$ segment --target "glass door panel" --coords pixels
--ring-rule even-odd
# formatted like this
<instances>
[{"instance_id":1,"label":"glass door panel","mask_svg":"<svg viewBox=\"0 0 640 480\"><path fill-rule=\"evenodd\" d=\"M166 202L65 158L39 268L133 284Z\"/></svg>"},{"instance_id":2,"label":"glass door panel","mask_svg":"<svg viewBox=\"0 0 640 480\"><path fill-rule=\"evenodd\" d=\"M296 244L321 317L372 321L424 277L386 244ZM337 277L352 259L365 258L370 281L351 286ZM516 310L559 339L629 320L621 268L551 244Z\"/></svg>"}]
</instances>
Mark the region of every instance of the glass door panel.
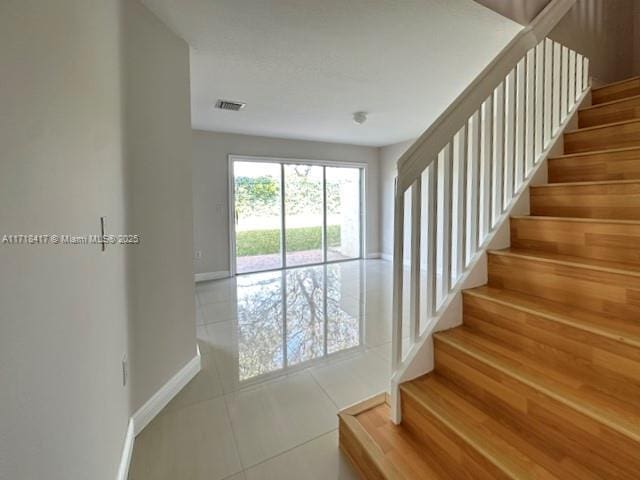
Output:
<instances>
[{"instance_id":1,"label":"glass door panel","mask_svg":"<svg viewBox=\"0 0 640 480\"><path fill-rule=\"evenodd\" d=\"M277 163L247 162L236 161L233 165L234 174L235 204L236 272L242 273L282 268L282 223L281 200L281 165Z\"/></svg>"},{"instance_id":2,"label":"glass door panel","mask_svg":"<svg viewBox=\"0 0 640 480\"><path fill-rule=\"evenodd\" d=\"M324 213L323 204L323 166L284 164L284 173L285 236L286 254L286 267L320 263L324 261L323 234Z\"/></svg>"},{"instance_id":3,"label":"glass door panel","mask_svg":"<svg viewBox=\"0 0 640 480\"><path fill-rule=\"evenodd\" d=\"M327 234L327 260L331 261L357 258L361 257L361 177L360 168L326 167Z\"/></svg>"}]
</instances>

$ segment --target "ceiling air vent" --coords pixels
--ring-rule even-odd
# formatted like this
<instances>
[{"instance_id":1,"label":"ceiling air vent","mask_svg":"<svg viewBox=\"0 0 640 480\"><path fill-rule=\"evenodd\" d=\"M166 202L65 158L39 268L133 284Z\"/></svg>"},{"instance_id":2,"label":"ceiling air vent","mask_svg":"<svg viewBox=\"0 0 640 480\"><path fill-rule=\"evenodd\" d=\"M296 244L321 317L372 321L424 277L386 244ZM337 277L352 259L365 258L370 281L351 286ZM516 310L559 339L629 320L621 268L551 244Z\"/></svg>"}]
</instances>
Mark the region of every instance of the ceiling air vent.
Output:
<instances>
[{"instance_id":1,"label":"ceiling air vent","mask_svg":"<svg viewBox=\"0 0 640 480\"><path fill-rule=\"evenodd\" d=\"M218 100L215 105L216 108L225 110L238 111L244 108L246 105L245 103L226 100Z\"/></svg>"}]
</instances>

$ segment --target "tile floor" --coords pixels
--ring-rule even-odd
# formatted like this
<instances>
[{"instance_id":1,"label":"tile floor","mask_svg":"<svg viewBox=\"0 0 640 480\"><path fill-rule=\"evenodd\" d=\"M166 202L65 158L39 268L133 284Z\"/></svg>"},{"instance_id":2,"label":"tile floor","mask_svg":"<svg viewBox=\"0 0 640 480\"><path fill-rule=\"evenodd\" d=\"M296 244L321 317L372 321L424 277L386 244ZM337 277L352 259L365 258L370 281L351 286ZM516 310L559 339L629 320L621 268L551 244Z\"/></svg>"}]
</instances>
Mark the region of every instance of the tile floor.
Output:
<instances>
[{"instance_id":1,"label":"tile floor","mask_svg":"<svg viewBox=\"0 0 640 480\"><path fill-rule=\"evenodd\" d=\"M196 286L198 340L202 357L202 370L194 379L136 439L129 480L162 480L355 479L355 474L338 449L337 412L347 406L387 390L390 376L392 266L383 260L365 260L239 276L235 278L202 283Z\"/></svg>"}]
</instances>

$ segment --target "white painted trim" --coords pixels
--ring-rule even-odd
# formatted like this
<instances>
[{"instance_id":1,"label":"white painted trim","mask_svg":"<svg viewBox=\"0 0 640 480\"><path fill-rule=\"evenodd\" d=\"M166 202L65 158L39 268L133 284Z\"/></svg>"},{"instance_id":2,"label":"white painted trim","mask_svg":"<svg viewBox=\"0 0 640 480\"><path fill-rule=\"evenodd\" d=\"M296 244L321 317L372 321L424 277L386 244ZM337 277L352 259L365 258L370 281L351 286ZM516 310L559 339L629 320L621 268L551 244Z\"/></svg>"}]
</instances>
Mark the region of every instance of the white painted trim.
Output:
<instances>
[{"instance_id":1,"label":"white painted trim","mask_svg":"<svg viewBox=\"0 0 640 480\"><path fill-rule=\"evenodd\" d=\"M364 162L357 162L343 161L327 160L309 159L293 157L279 157L257 156L253 156L237 154L229 154L229 161L242 161L270 163L297 164L301 163L318 166L336 166L343 167L364 168L368 166L368 164Z\"/></svg>"},{"instance_id":2,"label":"white painted trim","mask_svg":"<svg viewBox=\"0 0 640 480\"><path fill-rule=\"evenodd\" d=\"M121 459L117 475L116 480L127 480L128 478L129 469L132 456L135 435L134 434L134 426L133 419L129 419L128 425L125 437Z\"/></svg>"},{"instance_id":3,"label":"white painted trim","mask_svg":"<svg viewBox=\"0 0 640 480\"><path fill-rule=\"evenodd\" d=\"M132 415L133 428L134 434L137 436L160 412L201 370L201 358L199 348L198 348L195 356L179 371L168 381L141 407Z\"/></svg>"},{"instance_id":4,"label":"white painted trim","mask_svg":"<svg viewBox=\"0 0 640 480\"><path fill-rule=\"evenodd\" d=\"M229 271L216 271L212 272L196 273L194 276L196 283L206 281L219 279L226 278L230 277L231 275Z\"/></svg>"},{"instance_id":5,"label":"white painted trim","mask_svg":"<svg viewBox=\"0 0 640 480\"><path fill-rule=\"evenodd\" d=\"M233 155L228 155L228 197L228 222L229 250L229 269L231 277L237 275L236 247L235 214L235 183L234 162L236 157Z\"/></svg>"},{"instance_id":6,"label":"white painted trim","mask_svg":"<svg viewBox=\"0 0 640 480\"><path fill-rule=\"evenodd\" d=\"M393 260L393 255L391 254L385 253L381 253L381 259L392 262Z\"/></svg>"},{"instance_id":7,"label":"white painted trim","mask_svg":"<svg viewBox=\"0 0 640 480\"><path fill-rule=\"evenodd\" d=\"M371 253L367 253L365 256L366 259L378 259L382 258L382 254L379 252L373 252Z\"/></svg>"}]
</instances>

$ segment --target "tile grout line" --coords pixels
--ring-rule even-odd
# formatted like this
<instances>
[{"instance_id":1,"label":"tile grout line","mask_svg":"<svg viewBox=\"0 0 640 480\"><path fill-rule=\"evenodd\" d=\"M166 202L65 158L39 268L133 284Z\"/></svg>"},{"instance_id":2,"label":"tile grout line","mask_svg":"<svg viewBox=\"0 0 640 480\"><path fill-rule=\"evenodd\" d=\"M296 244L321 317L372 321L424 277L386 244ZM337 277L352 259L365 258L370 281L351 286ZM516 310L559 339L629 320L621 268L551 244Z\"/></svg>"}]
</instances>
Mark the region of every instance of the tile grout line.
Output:
<instances>
[{"instance_id":1,"label":"tile grout line","mask_svg":"<svg viewBox=\"0 0 640 480\"><path fill-rule=\"evenodd\" d=\"M317 435L303 442L291 447L286 449L279 453L265 459L255 464L245 468L243 471L244 472L257 467L277 458L291 452L296 449L306 445L323 437L338 431L337 427L323 433Z\"/></svg>"},{"instance_id":2,"label":"tile grout line","mask_svg":"<svg viewBox=\"0 0 640 480\"><path fill-rule=\"evenodd\" d=\"M243 473L250 469L254 468L259 465L263 464L280 456L290 452L298 447L302 446L330 433L337 431L337 427L319 434L305 441L288 448L274 455L268 457L254 464L245 467L241 457L240 458L238 444L233 427L233 421L229 412L228 405L226 399L227 396L233 395L238 392L233 392L224 395L225 410L232 428L232 433L234 441L234 445L238 454ZM337 405L318 383L317 381L310 371L310 367L308 367L303 370L295 373L295 374L308 373L309 375L333 405L338 409ZM237 472L231 476L236 475L241 472Z\"/></svg>"},{"instance_id":3,"label":"tile grout line","mask_svg":"<svg viewBox=\"0 0 640 480\"><path fill-rule=\"evenodd\" d=\"M324 388L322 386L318 380L313 373L313 372L310 367L309 370L309 374L315 383L334 406L336 409L336 415L338 414L340 409L339 408L337 404Z\"/></svg>"},{"instance_id":4,"label":"tile grout line","mask_svg":"<svg viewBox=\"0 0 640 480\"><path fill-rule=\"evenodd\" d=\"M231 428L231 433L233 441L234 446L241 469L240 471L233 474L231 476L241 473L246 477L244 473L246 469L245 469L240 453L240 451L233 424L233 420L230 414L229 407L227 402L226 395L223 395L223 402L225 406L225 410L229 424Z\"/></svg>"}]
</instances>

